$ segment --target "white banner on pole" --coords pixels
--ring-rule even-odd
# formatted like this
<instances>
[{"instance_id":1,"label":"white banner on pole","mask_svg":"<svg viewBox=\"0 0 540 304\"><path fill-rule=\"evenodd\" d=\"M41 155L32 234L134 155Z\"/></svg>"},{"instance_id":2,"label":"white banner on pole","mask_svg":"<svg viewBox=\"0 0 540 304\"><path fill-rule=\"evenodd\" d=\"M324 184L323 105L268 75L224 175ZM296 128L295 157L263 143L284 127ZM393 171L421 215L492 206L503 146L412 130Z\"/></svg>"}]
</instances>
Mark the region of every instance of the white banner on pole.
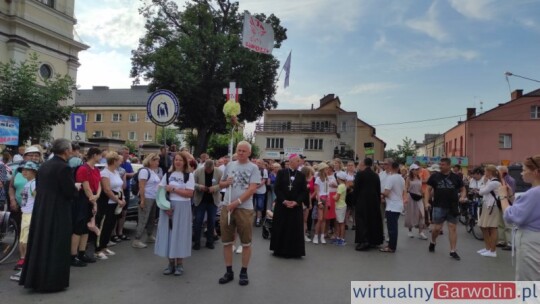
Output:
<instances>
[{"instance_id":1,"label":"white banner on pole","mask_svg":"<svg viewBox=\"0 0 540 304\"><path fill-rule=\"evenodd\" d=\"M272 27L269 23L264 23L247 13L245 13L243 29L242 41L242 45L247 48L253 51L266 54L271 54L273 49L274 43L274 32Z\"/></svg>"}]
</instances>

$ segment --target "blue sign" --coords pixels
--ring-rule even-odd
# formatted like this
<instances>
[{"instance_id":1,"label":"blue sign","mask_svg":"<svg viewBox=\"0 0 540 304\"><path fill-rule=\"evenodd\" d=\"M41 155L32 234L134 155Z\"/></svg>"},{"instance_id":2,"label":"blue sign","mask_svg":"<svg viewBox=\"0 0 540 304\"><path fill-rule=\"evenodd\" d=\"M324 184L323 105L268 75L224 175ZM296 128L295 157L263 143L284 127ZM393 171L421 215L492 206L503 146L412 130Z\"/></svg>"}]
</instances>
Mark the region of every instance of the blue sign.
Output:
<instances>
[{"instance_id":1,"label":"blue sign","mask_svg":"<svg viewBox=\"0 0 540 304\"><path fill-rule=\"evenodd\" d=\"M147 105L147 113L150 120L155 124L161 126L166 126L172 124L177 118L180 110L178 98L171 92L167 90L158 90L151 95L148 100Z\"/></svg>"},{"instance_id":2,"label":"blue sign","mask_svg":"<svg viewBox=\"0 0 540 304\"><path fill-rule=\"evenodd\" d=\"M14 146L18 145L19 137L19 118L15 117L0 115L0 144L7 145L14 145Z\"/></svg>"},{"instance_id":3,"label":"blue sign","mask_svg":"<svg viewBox=\"0 0 540 304\"><path fill-rule=\"evenodd\" d=\"M72 113L71 116L71 130L74 132L85 132L86 130L85 125L86 115L84 114L78 114Z\"/></svg>"}]
</instances>

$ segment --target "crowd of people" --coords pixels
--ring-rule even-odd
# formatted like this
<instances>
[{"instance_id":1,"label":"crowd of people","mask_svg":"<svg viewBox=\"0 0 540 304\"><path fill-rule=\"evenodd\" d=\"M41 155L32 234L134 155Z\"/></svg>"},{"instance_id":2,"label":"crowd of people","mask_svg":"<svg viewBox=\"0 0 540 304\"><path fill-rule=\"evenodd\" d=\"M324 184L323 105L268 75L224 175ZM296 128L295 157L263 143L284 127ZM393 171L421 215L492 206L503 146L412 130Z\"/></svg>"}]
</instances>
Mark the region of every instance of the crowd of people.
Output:
<instances>
[{"instance_id":1,"label":"crowd of people","mask_svg":"<svg viewBox=\"0 0 540 304\"><path fill-rule=\"evenodd\" d=\"M78 146L65 139L58 139L51 145L52 156L46 162L41 147L31 146L19 149L20 165L16 172L9 172L8 159L0 163L0 202L6 202L21 227L19 258L12 280L37 291L58 291L69 287L69 267L82 267L116 255L109 247L123 241L130 241L133 248L142 250L152 244L155 255L168 259L163 275L181 276L184 272L184 260L201 248L202 231L205 230L205 247L213 250L219 237L223 246L225 273L218 281L225 284L234 280L233 252L242 253L239 285L249 285L247 270L250 262L253 231L271 217L272 229L269 247L275 257L300 258L306 255L306 244L346 246L347 230L354 230L354 248L359 251L377 249L383 253L398 253L399 218L404 215L404 226L410 236L425 240L428 252L434 252L445 222L450 245L449 256L456 260L462 259L457 251L457 221L463 205L472 200L481 201L478 223L484 235L484 247L477 252L484 257L497 258L497 247L517 250L517 278L523 280L538 280L538 257L540 252L540 212L534 203L540 196L540 155L526 159L523 164L523 179L534 186L518 199L514 199L515 183L505 166L489 166L470 169L467 177L462 174L460 166L451 166L450 158L442 158L438 164L423 167L418 161L408 166L389 159L379 162L366 158L357 164L351 161L344 164L340 159L310 163L303 155L293 154L282 162L251 158L251 144L244 141L238 143L234 157L225 156L213 161L205 152L197 159L187 151L171 152L164 145L158 153L150 153L144 157L141 170L134 171L128 147L123 147L116 151L105 151L90 147L83 156ZM133 195L139 198L137 226L133 235L128 236L124 229L128 203ZM514 243L510 231L517 228L518 233Z\"/></svg>"}]
</instances>

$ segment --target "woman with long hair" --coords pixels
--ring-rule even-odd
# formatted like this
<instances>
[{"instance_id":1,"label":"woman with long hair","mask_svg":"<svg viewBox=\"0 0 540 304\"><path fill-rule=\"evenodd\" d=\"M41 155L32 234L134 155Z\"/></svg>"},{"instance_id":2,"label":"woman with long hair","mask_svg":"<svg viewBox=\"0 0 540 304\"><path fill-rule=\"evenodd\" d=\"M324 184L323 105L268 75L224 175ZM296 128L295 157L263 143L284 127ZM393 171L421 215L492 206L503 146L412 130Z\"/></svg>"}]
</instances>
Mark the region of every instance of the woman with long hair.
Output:
<instances>
[{"instance_id":1,"label":"woman with long hair","mask_svg":"<svg viewBox=\"0 0 540 304\"><path fill-rule=\"evenodd\" d=\"M409 169L409 173L405 183L405 187L407 190L405 212L405 227L409 229L408 236L412 238L414 237L412 230L414 227L418 227L419 238L423 240L427 240L427 237L424 232L425 224L424 215L425 217L422 195L422 180L419 176L419 165L413 164Z\"/></svg>"},{"instance_id":2,"label":"woman with long hair","mask_svg":"<svg viewBox=\"0 0 540 304\"><path fill-rule=\"evenodd\" d=\"M329 194L329 179L327 175L328 169L329 168L327 164L322 161L318 166L318 176L315 181L315 196L317 199L317 222L315 228L315 233L313 237L313 243L316 244L321 243L326 244L325 236L324 236L328 206Z\"/></svg>"},{"instance_id":3,"label":"woman with long hair","mask_svg":"<svg viewBox=\"0 0 540 304\"><path fill-rule=\"evenodd\" d=\"M307 223L310 212L312 207L311 203L315 195L315 190L313 186L314 185L311 181L313 178L314 173L312 168L308 166L303 166L301 172L306 178L307 185L308 191L308 197L306 197L303 207L303 213L304 235L304 240L309 243L311 240L308 235L307 230Z\"/></svg>"},{"instance_id":4,"label":"woman with long hair","mask_svg":"<svg viewBox=\"0 0 540 304\"><path fill-rule=\"evenodd\" d=\"M482 196L482 205L478 225L482 230L485 246L486 247L476 251L481 255L487 257L497 257L496 248L498 237L497 228L499 224L500 212L499 208L497 204L499 188L501 185L501 178L496 166L490 165L485 168L485 183L479 190L479 195Z\"/></svg>"},{"instance_id":5,"label":"woman with long hair","mask_svg":"<svg viewBox=\"0 0 540 304\"><path fill-rule=\"evenodd\" d=\"M504 220L509 223L517 225L518 229L512 246L516 248L517 253L516 264L516 281L540 281L540 261L538 258L540 255L540 225L540 208L537 207L540 200L540 154L532 157L528 157L524 162L521 174L525 182L532 184L532 187L514 201L513 205L510 205L511 193L509 186L505 183L499 188L499 192L502 210L504 214Z\"/></svg>"},{"instance_id":6,"label":"woman with long hair","mask_svg":"<svg viewBox=\"0 0 540 304\"><path fill-rule=\"evenodd\" d=\"M160 210L155 249L155 254L159 256L167 258L169 262L162 274L167 275L174 274L176 277L182 275L184 271L183 264L183 259L191 256L192 228L191 198L193 197L195 185L193 174L190 171L188 161L183 152L175 155L172 166L168 173L163 177L160 183L160 187L164 187L169 194L169 198L171 205L171 210Z\"/></svg>"}]
</instances>

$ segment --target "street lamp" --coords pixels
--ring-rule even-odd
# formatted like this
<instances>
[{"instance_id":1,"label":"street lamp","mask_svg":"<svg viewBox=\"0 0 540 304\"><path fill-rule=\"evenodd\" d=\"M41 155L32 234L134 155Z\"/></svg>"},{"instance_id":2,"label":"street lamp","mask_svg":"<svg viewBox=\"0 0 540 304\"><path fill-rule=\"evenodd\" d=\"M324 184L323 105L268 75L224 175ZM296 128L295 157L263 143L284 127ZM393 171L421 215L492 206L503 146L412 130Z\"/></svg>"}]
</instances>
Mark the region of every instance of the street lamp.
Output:
<instances>
[{"instance_id":1,"label":"street lamp","mask_svg":"<svg viewBox=\"0 0 540 304\"><path fill-rule=\"evenodd\" d=\"M511 95L512 93L512 92L508 76L513 76L521 78L535 82L536 82L540 83L540 80L538 80L534 79L519 75L515 74L512 73L507 71L504 75L505 75L506 81L507 81L510 93Z\"/></svg>"}]
</instances>

